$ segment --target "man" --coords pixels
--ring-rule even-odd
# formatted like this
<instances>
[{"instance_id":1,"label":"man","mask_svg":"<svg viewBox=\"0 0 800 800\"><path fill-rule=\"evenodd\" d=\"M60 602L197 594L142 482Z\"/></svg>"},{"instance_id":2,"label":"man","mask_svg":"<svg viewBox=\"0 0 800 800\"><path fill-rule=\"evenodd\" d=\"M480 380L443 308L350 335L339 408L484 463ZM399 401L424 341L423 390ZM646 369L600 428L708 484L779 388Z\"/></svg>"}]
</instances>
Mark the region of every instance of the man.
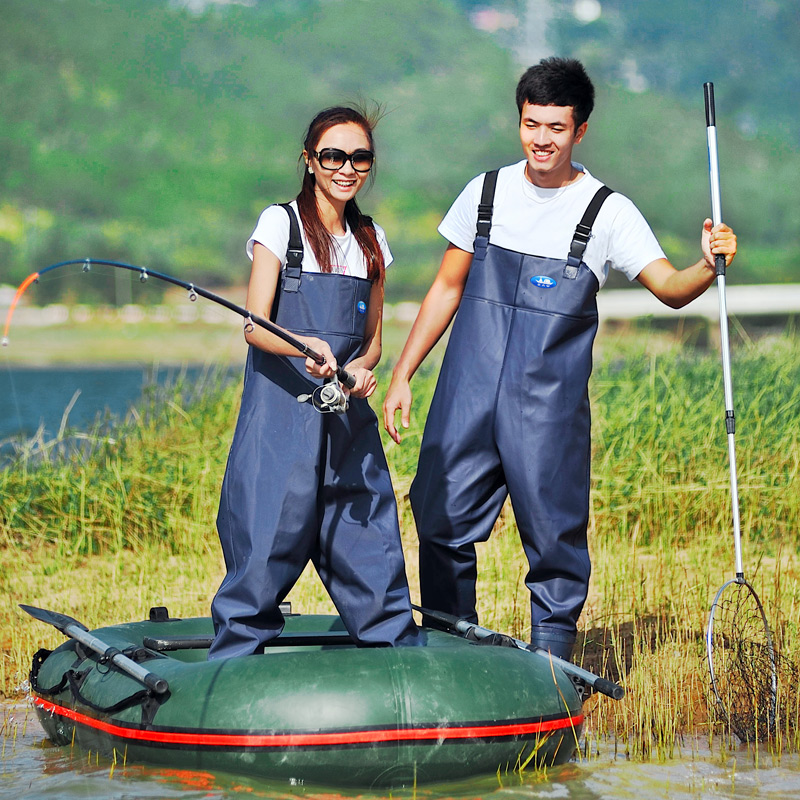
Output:
<instances>
[{"instance_id":1,"label":"man","mask_svg":"<svg viewBox=\"0 0 800 800\"><path fill-rule=\"evenodd\" d=\"M678 309L703 293L715 281L714 254L724 254L729 264L736 252L736 237L729 227L705 221L701 236L702 259L679 271L666 258L648 225L631 201L607 189L571 156L574 146L585 137L595 89L581 64L574 60L549 57L526 71L516 87L523 161L473 179L459 195L438 229L449 242L437 275L425 299L394 372L383 407L386 431L400 443L394 417L400 409L402 426L408 427L412 397L409 380L457 312L420 449L419 465L410 496L420 542L421 605L476 622L475 601L476 560L474 543L486 540L509 494L530 569L525 579L531 595L531 643L569 659L587 592L590 570L586 536L589 502L590 428L588 386L597 321L595 296L612 266L642 284L665 304Z\"/></svg>"}]
</instances>

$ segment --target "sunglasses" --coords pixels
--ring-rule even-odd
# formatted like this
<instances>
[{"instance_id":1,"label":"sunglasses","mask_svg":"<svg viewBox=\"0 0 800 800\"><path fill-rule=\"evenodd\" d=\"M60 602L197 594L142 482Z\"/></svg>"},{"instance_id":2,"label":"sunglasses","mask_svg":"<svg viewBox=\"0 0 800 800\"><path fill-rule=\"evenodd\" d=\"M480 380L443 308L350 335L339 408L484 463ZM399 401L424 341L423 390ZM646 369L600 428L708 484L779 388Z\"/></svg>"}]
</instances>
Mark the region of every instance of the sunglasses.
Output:
<instances>
[{"instance_id":1,"label":"sunglasses","mask_svg":"<svg viewBox=\"0 0 800 800\"><path fill-rule=\"evenodd\" d=\"M375 156L373 152L369 150L357 150L350 154L345 153L343 150L335 148L326 148L314 154L322 168L328 170L336 170L340 169L349 161L356 172L363 173L369 172L372 168Z\"/></svg>"}]
</instances>

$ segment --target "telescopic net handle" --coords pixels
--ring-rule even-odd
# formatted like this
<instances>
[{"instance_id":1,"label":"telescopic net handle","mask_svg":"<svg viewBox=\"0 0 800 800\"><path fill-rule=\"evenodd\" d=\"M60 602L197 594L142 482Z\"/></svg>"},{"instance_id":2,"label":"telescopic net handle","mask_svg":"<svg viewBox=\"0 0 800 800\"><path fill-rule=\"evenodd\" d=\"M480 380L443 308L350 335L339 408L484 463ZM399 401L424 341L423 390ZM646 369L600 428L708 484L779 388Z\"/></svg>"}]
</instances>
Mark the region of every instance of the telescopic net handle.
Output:
<instances>
[{"instance_id":1,"label":"telescopic net handle","mask_svg":"<svg viewBox=\"0 0 800 800\"><path fill-rule=\"evenodd\" d=\"M715 126L715 111L714 90L713 83L707 81L704 85L705 110L706 116L706 123L707 127Z\"/></svg>"},{"instance_id":2,"label":"telescopic net handle","mask_svg":"<svg viewBox=\"0 0 800 800\"><path fill-rule=\"evenodd\" d=\"M726 263L724 254L717 254L715 258L715 268L717 279L719 303L720 337L726 414L725 419L729 459L732 517L734 538L736 571L737 576L743 577L743 567L736 453L735 448L735 422L726 294ZM715 115L714 88L712 82L705 82L704 90L708 145L709 176L713 224L719 224L722 220L720 180Z\"/></svg>"},{"instance_id":3,"label":"telescopic net handle","mask_svg":"<svg viewBox=\"0 0 800 800\"><path fill-rule=\"evenodd\" d=\"M704 89L705 110L708 142L709 169L712 211L712 219L714 226L722 222L721 198L719 174L717 138L716 134L714 88L713 83L705 82ZM718 276L726 274L726 262L724 254L715 254L715 269Z\"/></svg>"}]
</instances>

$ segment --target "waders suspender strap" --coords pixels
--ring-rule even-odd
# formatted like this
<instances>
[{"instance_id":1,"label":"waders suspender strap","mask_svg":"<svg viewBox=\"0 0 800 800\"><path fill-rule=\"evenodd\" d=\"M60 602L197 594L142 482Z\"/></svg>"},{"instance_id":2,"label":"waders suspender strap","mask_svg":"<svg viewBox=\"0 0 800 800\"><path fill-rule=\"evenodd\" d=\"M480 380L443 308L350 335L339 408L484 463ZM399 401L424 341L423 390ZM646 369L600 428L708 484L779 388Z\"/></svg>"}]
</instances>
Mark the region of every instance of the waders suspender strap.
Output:
<instances>
[{"instance_id":1,"label":"waders suspender strap","mask_svg":"<svg viewBox=\"0 0 800 800\"><path fill-rule=\"evenodd\" d=\"M573 237L567 261L563 274L565 278L573 280L577 278L579 268L586 248L591 237L591 230L601 207L606 199L614 191L603 185L596 193L586 210L581 220L576 227Z\"/></svg>"},{"instance_id":2,"label":"waders suspender strap","mask_svg":"<svg viewBox=\"0 0 800 800\"><path fill-rule=\"evenodd\" d=\"M289 240L286 253L286 266L284 270L283 285L283 290L289 292L298 292L302 273L303 247L299 224L295 213L290 204L279 204L286 210L289 217L290 227Z\"/></svg>"},{"instance_id":3,"label":"waders suspender strap","mask_svg":"<svg viewBox=\"0 0 800 800\"><path fill-rule=\"evenodd\" d=\"M585 250L591 237L591 230L602 205L613 190L606 186L602 186L595 194L575 230L564 270L564 278L576 280ZM494 197L498 173L498 169L485 174L481 198L478 208L476 231L477 236L488 238L491 227Z\"/></svg>"},{"instance_id":4,"label":"waders suspender strap","mask_svg":"<svg viewBox=\"0 0 800 800\"><path fill-rule=\"evenodd\" d=\"M493 203L498 173L498 169L485 173L481 200L478 207L478 212L476 228L476 235L479 237L484 237L488 240L491 227L493 208Z\"/></svg>"}]
</instances>

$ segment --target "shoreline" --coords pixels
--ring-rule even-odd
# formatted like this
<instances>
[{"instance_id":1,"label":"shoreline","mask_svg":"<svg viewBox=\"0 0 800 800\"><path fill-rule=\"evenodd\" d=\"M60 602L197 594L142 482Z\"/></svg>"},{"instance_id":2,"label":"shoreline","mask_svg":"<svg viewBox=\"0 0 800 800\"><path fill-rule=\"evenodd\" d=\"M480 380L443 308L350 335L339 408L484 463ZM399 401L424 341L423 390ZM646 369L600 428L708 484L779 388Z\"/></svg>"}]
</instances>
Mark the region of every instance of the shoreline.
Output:
<instances>
[{"instance_id":1,"label":"shoreline","mask_svg":"<svg viewBox=\"0 0 800 800\"><path fill-rule=\"evenodd\" d=\"M91 365L96 366L153 365L183 366L189 364L212 365L243 365L247 354L247 347L242 334L241 319L228 313L223 324L202 320L169 323L148 321L125 322L112 318L96 318L83 322L70 322L64 325L18 326L10 331L8 344L0 347L0 363L15 368L44 369L55 366ZM416 312L416 306L399 315L395 312L383 323L383 358L399 353L406 339Z\"/></svg>"}]
</instances>

